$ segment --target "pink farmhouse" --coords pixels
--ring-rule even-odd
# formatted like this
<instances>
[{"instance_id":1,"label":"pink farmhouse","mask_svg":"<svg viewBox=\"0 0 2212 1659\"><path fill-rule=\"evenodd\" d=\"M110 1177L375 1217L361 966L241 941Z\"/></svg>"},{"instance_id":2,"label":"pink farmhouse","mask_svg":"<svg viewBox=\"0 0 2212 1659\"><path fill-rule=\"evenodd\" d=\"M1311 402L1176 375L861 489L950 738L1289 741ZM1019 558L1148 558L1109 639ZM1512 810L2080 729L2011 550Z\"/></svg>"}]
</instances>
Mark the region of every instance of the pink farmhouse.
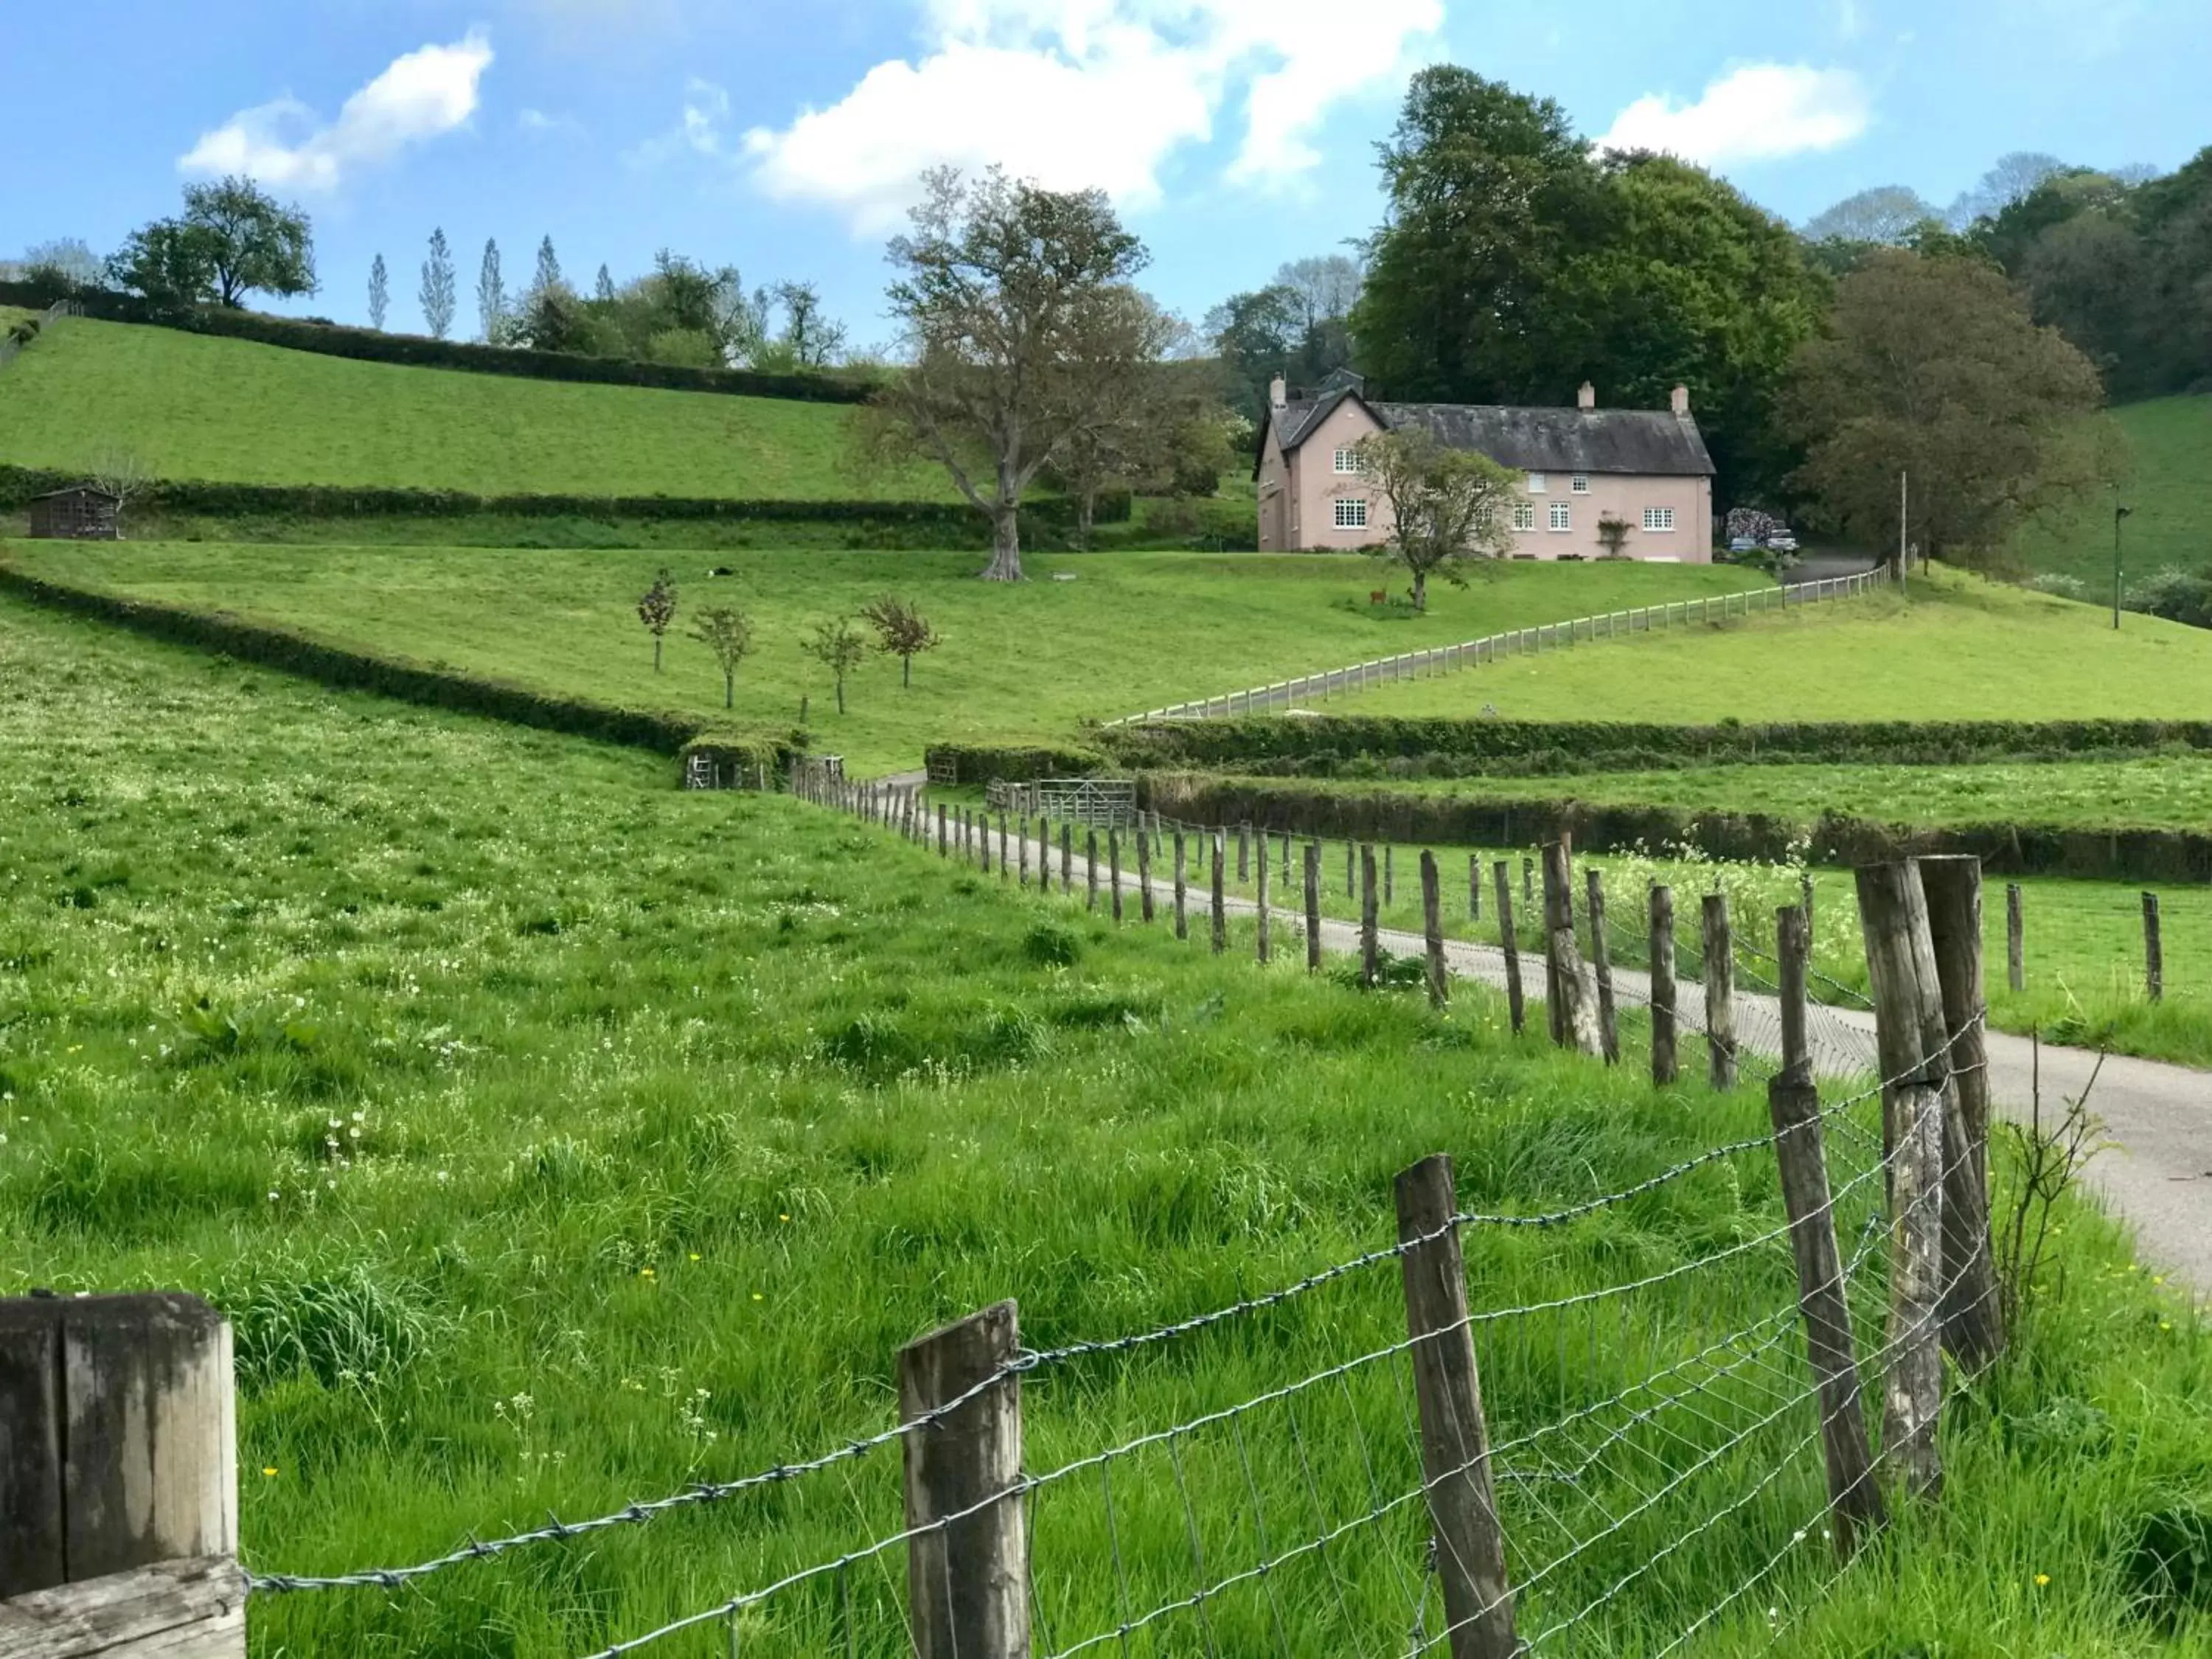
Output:
<instances>
[{"instance_id":1,"label":"pink farmhouse","mask_svg":"<svg viewBox=\"0 0 2212 1659\"><path fill-rule=\"evenodd\" d=\"M1577 409L1370 402L1360 377L1340 370L1313 392L1289 390L1278 377L1257 466L1259 546L1262 551L1354 550L1383 542L1391 532L1388 504L1369 489L1358 466L1357 446L1376 430L1422 425L1452 447L1480 452L1521 476L1513 506L1515 559L1596 558L1604 552L1598 526L1611 518L1628 526L1624 554L1647 562L1710 562L1712 552L1713 464L1690 409L1686 389L1676 388L1669 410L1600 410L1593 387L1583 386Z\"/></svg>"}]
</instances>

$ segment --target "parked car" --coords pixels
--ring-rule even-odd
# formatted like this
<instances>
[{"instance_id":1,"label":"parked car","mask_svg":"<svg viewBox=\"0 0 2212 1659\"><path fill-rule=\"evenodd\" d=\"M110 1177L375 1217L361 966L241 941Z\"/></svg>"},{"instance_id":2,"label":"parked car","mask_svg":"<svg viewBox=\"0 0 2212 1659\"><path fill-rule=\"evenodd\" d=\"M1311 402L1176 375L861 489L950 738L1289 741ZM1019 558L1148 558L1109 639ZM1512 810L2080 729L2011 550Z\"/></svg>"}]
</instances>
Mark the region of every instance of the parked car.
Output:
<instances>
[{"instance_id":1,"label":"parked car","mask_svg":"<svg viewBox=\"0 0 2212 1659\"><path fill-rule=\"evenodd\" d=\"M1728 550L1732 554L1741 554L1759 551L1759 544L1756 538L1749 537L1736 537L1729 542Z\"/></svg>"},{"instance_id":2,"label":"parked car","mask_svg":"<svg viewBox=\"0 0 2212 1659\"><path fill-rule=\"evenodd\" d=\"M1769 534L1765 544L1769 550L1779 553L1795 553L1800 550L1800 544L1793 532L1782 528Z\"/></svg>"}]
</instances>

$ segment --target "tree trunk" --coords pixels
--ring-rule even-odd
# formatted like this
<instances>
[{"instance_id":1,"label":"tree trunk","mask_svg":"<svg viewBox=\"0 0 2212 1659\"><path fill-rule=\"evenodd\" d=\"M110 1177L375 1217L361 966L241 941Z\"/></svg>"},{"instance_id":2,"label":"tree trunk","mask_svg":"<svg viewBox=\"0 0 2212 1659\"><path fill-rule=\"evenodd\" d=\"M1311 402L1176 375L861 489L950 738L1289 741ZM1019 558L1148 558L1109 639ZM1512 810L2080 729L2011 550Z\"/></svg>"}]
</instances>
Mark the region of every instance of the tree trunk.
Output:
<instances>
[{"instance_id":1,"label":"tree trunk","mask_svg":"<svg viewBox=\"0 0 2212 1659\"><path fill-rule=\"evenodd\" d=\"M911 681L911 654L902 657L902 688L910 690Z\"/></svg>"},{"instance_id":2,"label":"tree trunk","mask_svg":"<svg viewBox=\"0 0 2212 1659\"><path fill-rule=\"evenodd\" d=\"M726 710L733 709L734 704L734 674L726 674Z\"/></svg>"},{"instance_id":3,"label":"tree trunk","mask_svg":"<svg viewBox=\"0 0 2212 1659\"><path fill-rule=\"evenodd\" d=\"M656 633L653 638L653 667L656 673L662 672L662 654L663 641L661 635Z\"/></svg>"},{"instance_id":4,"label":"tree trunk","mask_svg":"<svg viewBox=\"0 0 2212 1659\"><path fill-rule=\"evenodd\" d=\"M991 562L981 576L984 580L1015 582L1024 580L1020 555L1018 510L1012 495L1002 489L999 503L993 509L994 547Z\"/></svg>"},{"instance_id":5,"label":"tree trunk","mask_svg":"<svg viewBox=\"0 0 2212 1659\"><path fill-rule=\"evenodd\" d=\"M1079 495L1076 545L1079 551L1089 551L1095 515L1097 490L1086 489Z\"/></svg>"},{"instance_id":6,"label":"tree trunk","mask_svg":"<svg viewBox=\"0 0 2212 1659\"><path fill-rule=\"evenodd\" d=\"M1426 574L1425 570L1416 568L1413 573L1413 599L1414 609L1419 612L1425 613L1425 589Z\"/></svg>"},{"instance_id":7,"label":"tree trunk","mask_svg":"<svg viewBox=\"0 0 2212 1659\"><path fill-rule=\"evenodd\" d=\"M838 713L842 717L846 713L845 695L845 682L842 675L836 679L836 694Z\"/></svg>"}]
</instances>

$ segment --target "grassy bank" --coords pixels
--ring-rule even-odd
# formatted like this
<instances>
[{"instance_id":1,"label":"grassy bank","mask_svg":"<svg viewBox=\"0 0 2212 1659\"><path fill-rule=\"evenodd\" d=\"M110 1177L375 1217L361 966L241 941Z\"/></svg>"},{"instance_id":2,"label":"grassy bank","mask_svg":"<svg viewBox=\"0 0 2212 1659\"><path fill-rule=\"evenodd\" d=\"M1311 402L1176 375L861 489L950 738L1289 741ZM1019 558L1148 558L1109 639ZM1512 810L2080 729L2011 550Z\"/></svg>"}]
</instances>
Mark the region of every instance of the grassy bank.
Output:
<instances>
[{"instance_id":1,"label":"grassy bank","mask_svg":"<svg viewBox=\"0 0 2212 1659\"><path fill-rule=\"evenodd\" d=\"M2066 574L2083 582L2088 599L2110 604L2114 552L2112 507L2123 502L2135 510L2124 526L2124 575L2138 580L2167 566L2197 571L2212 563L2212 547L2205 528L2212 520L2212 479L2203 459L2212 450L2212 396L2160 398L2118 409L2112 415L2130 441L2134 470L2117 494L2083 505L2080 511L2031 526L2015 540L2016 555L2029 571Z\"/></svg>"},{"instance_id":2,"label":"grassy bank","mask_svg":"<svg viewBox=\"0 0 2212 1659\"><path fill-rule=\"evenodd\" d=\"M1341 706L1364 714L1472 715L1489 706L1511 719L1653 719L1660 710L1680 721L2154 717L2212 703L2212 632L2136 616L2114 633L2107 611L1941 571L1913 577L1909 599L1886 596L1788 617L1760 617L1502 663L1470 672L1376 688Z\"/></svg>"},{"instance_id":3,"label":"grassy bank","mask_svg":"<svg viewBox=\"0 0 2212 1659\"><path fill-rule=\"evenodd\" d=\"M1759 579L1728 568L1513 565L1486 571L1467 589L1439 588L1426 617L1377 615L1366 603L1379 567L1358 556L1141 555L1041 556L1028 561L1031 580L1012 587L977 583L975 555L750 552L715 555L496 550L131 544L104 546L19 543L8 555L31 573L144 598L279 623L331 641L616 702L714 713L723 703L721 676L709 652L685 636L689 616L707 605L738 605L753 616L757 648L738 678L738 717L756 723L792 724L805 696L818 744L863 771L916 767L929 741L1073 738L1078 722L1521 625L1741 587ZM896 663L871 658L848 684L848 714L837 716L832 681L799 647L808 627L890 592L920 604L945 641L916 663L912 688L901 687ZM659 677L635 605L662 563L674 570L682 607Z\"/></svg>"},{"instance_id":4,"label":"grassy bank","mask_svg":"<svg viewBox=\"0 0 2212 1659\"><path fill-rule=\"evenodd\" d=\"M258 1570L305 1572L417 1559L459 1542L756 1470L889 1425L891 1352L934 1321L1018 1292L1030 1346L1121 1333L1211 1308L1387 1241L1390 1172L1440 1147L1459 1154L1462 1202L1485 1211L1571 1204L1765 1124L1763 1102L1644 1085L1501 1037L1495 1003L1464 991L1450 1012L1228 962L1030 899L787 801L680 794L637 756L345 696L0 606L0 1220L9 1290L175 1285L212 1294L239 1328L245 1547ZM2117 1652L2206 1639L2203 1615L2182 1596L2144 1601L2138 1542L2203 1494L2211 1357L2194 1322L2092 1215L2069 1210L2056 1274L2012 1364L1957 1404L1945 1432L1952 1487L1830 1589L1810 1405L1788 1403L1798 1352L1771 1162L1756 1151L1557 1231L1469 1230L1471 1283L1485 1311L1683 1270L1644 1291L1480 1328L1488 1415L1502 1443L1591 1407L1587 1428L1499 1455L1528 1634L1593 1607L1577 1638L1650 1651L1706 1613L1696 1651L1929 1650L1960 1644ZM257 1653L419 1652L537 1659L593 1650L896 1528L896 1463L882 1452L815 1477L422 1582L256 1601ZM1112 1544L1096 1486L1060 1484L1036 1498L1040 1641L1058 1647L1192 1591L1194 1526L1213 1576L1358 1517L1414 1477L1398 1383L1370 1366L1236 1435L1225 1426L1117 1465ZM1396 1273L1387 1267L1202 1335L1033 1373L1025 1384L1029 1467L1040 1471L1403 1339ZM1336 1653L1404 1640L1425 1571L1418 1512L1401 1510L1140 1636L1133 1650ZM896 1553L764 1605L743 1623L746 1653L897 1650ZM1775 1343L1649 1421L1601 1414L1621 1389L1778 1311ZM654 1652L726 1653L714 1627Z\"/></svg>"},{"instance_id":5,"label":"grassy bank","mask_svg":"<svg viewBox=\"0 0 2212 1659\"><path fill-rule=\"evenodd\" d=\"M541 380L358 362L170 330L76 319L47 332L0 381L0 462L72 470L92 465L106 445L127 445L161 477L270 484L382 485L503 494L653 495L760 500L951 499L943 471L916 468L858 483L847 467L846 410L832 404Z\"/></svg>"}]
</instances>

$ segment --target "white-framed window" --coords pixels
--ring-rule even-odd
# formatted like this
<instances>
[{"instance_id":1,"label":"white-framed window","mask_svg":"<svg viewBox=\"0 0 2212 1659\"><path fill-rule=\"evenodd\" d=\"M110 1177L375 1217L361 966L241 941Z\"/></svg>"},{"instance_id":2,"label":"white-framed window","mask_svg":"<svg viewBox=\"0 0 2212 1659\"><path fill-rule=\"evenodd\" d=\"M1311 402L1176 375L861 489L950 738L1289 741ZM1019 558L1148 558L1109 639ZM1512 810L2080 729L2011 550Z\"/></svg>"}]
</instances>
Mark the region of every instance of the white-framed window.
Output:
<instances>
[{"instance_id":1,"label":"white-framed window","mask_svg":"<svg viewBox=\"0 0 2212 1659\"><path fill-rule=\"evenodd\" d=\"M1513 528L1517 532L1534 532L1537 527L1537 513L1534 503L1523 501L1515 505L1513 515Z\"/></svg>"},{"instance_id":2,"label":"white-framed window","mask_svg":"<svg viewBox=\"0 0 2212 1659\"><path fill-rule=\"evenodd\" d=\"M1590 482L1589 475L1577 473L1571 477L1571 493L1575 495L1587 495L1590 493Z\"/></svg>"},{"instance_id":3,"label":"white-framed window","mask_svg":"<svg viewBox=\"0 0 2212 1659\"><path fill-rule=\"evenodd\" d=\"M1671 507L1645 507L1643 515L1643 529L1649 533L1668 533L1675 531L1675 510Z\"/></svg>"},{"instance_id":4,"label":"white-framed window","mask_svg":"<svg viewBox=\"0 0 2212 1659\"><path fill-rule=\"evenodd\" d=\"M1530 495L1543 495L1548 493L1548 477L1547 473L1533 471L1528 474L1527 490Z\"/></svg>"},{"instance_id":5,"label":"white-framed window","mask_svg":"<svg viewBox=\"0 0 2212 1659\"><path fill-rule=\"evenodd\" d=\"M1364 530L1368 525L1368 501L1363 498L1339 498L1334 501L1334 526L1339 530Z\"/></svg>"},{"instance_id":6,"label":"white-framed window","mask_svg":"<svg viewBox=\"0 0 2212 1659\"><path fill-rule=\"evenodd\" d=\"M1555 502L1551 507L1549 519L1550 530L1554 532L1567 532L1572 530L1572 511L1569 503Z\"/></svg>"},{"instance_id":7,"label":"white-framed window","mask_svg":"<svg viewBox=\"0 0 2212 1659\"><path fill-rule=\"evenodd\" d=\"M1364 473L1366 470L1364 459L1357 448L1350 447L1337 447L1334 453L1334 471L1339 476L1355 476Z\"/></svg>"}]
</instances>

